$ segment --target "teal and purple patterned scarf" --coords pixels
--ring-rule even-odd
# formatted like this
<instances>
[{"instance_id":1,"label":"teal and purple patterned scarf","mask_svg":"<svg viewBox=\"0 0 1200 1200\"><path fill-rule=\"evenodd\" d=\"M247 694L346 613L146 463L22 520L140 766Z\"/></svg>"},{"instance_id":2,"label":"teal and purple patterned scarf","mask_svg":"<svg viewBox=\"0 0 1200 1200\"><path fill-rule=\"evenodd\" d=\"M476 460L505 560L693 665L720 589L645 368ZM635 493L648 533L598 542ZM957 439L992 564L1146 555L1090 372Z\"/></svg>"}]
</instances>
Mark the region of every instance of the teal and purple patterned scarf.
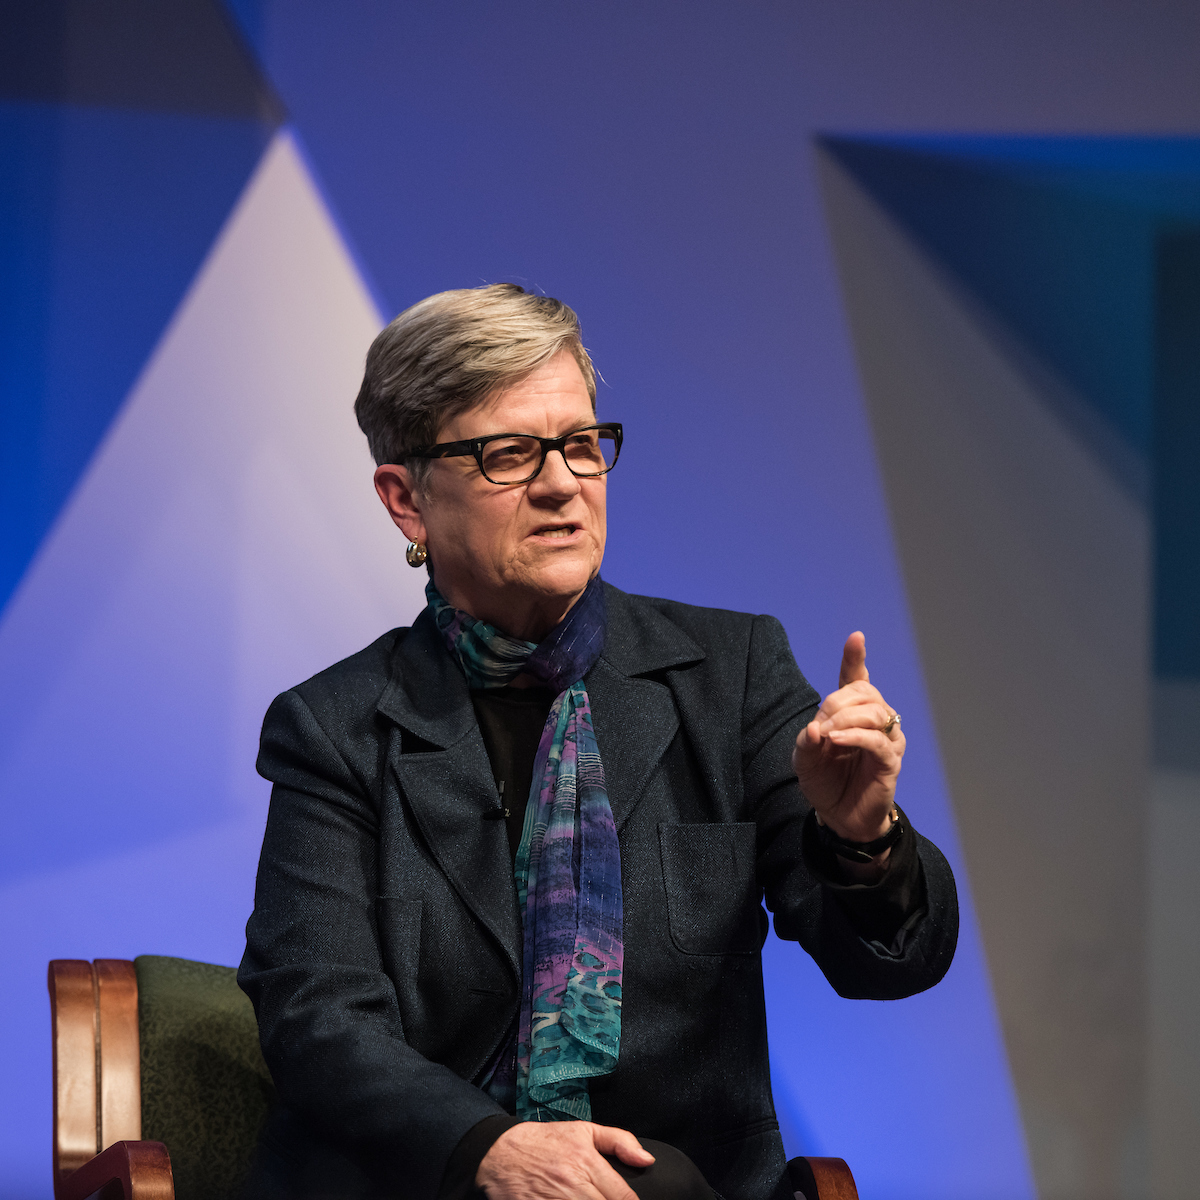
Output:
<instances>
[{"instance_id":1,"label":"teal and purple patterned scarf","mask_svg":"<svg viewBox=\"0 0 1200 1200\"><path fill-rule=\"evenodd\" d=\"M499 1100L510 1103L515 1082L515 1112L524 1120L591 1119L587 1079L614 1071L619 1053L623 951L622 902L619 847L583 677L601 653L605 628L604 590L597 576L565 618L539 644L515 639L447 604L430 579L425 591L437 625L471 688L502 687L523 671L559 692L550 709L538 749L514 874L524 933L522 997L517 1033L497 1060L485 1086Z\"/></svg>"}]
</instances>

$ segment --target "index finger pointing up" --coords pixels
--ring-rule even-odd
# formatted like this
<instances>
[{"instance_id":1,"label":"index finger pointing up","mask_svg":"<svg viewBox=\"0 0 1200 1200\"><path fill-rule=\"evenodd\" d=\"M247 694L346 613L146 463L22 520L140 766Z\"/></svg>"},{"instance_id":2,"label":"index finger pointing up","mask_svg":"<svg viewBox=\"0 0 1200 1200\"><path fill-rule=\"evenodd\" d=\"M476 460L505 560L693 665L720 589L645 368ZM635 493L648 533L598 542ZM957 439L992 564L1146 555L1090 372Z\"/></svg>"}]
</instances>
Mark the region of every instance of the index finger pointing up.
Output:
<instances>
[{"instance_id":1,"label":"index finger pointing up","mask_svg":"<svg viewBox=\"0 0 1200 1200\"><path fill-rule=\"evenodd\" d=\"M843 657L839 674L839 689L853 682L869 682L869 674L865 662L865 635L860 631L856 631L848 637L844 647Z\"/></svg>"}]
</instances>

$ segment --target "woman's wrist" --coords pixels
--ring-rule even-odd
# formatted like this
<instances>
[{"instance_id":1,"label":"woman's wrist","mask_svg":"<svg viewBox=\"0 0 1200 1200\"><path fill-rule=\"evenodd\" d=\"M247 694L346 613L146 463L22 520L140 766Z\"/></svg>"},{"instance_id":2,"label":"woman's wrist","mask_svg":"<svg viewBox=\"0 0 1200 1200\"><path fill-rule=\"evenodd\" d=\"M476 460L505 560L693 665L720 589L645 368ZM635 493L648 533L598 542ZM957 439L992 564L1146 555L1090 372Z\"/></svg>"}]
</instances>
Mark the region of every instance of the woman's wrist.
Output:
<instances>
[{"instance_id":1,"label":"woman's wrist","mask_svg":"<svg viewBox=\"0 0 1200 1200\"><path fill-rule=\"evenodd\" d=\"M872 885L879 882L886 873L893 847L905 831L902 815L893 803L889 809L882 827L874 838L848 838L823 819L820 813L815 813L818 842L835 863L845 882L853 884Z\"/></svg>"},{"instance_id":2,"label":"woman's wrist","mask_svg":"<svg viewBox=\"0 0 1200 1200\"><path fill-rule=\"evenodd\" d=\"M846 883L871 885L879 882L887 871L892 852L890 847L881 854L873 858L869 864L838 858L838 865Z\"/></svg>"},{"instance_id":3,"label":"woman's wrist","mask_svg":"<svg viewBox=\"0 0 1200 1200\"><path fill-rule=\"evenodd\" d=\"M874 858L883 854L902 834L902 815L893 801L886 811L880 824L864 829L860 826L851 826L826 816L818 811L814 813L821 843L828 849L853 861L866 862L868 858Z\"/></svg>"}]
</instances>

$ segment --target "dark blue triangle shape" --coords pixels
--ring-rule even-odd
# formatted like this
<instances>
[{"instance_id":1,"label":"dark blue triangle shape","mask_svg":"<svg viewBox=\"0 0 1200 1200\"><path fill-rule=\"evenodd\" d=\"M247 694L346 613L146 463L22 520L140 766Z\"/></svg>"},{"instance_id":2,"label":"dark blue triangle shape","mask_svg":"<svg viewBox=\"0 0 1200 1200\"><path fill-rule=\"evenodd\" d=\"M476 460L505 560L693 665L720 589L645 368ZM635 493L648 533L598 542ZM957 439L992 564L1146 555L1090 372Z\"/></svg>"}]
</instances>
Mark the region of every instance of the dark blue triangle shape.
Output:
<instances>
[{"instance_id":1,"label":"dark blue triangle shape","mask_svg":"<svg viewBox=\"0 0 1200 1200\"><path fill-rule=\"evenodd\" d=\"M1155 241L1163 224L1200 220L1200 142L1188 139L1012 138L835 138L824 139L824 145L900 222L1037 353L1061 372L1131 447L1144 454L1150 453L1153 423L1155 290Z\"/></svg>"},{"instance_id":2,"label":"dark blue triangle shape","mask_svg":"<svg viewBox=\"0 0 1200 1200\"><path fill-rule=\"evenodd\" d=\"M10 596L143 366L250 176L278 123L280 110L222 8L212 0L126 0L103 5L75 1L28 5L0 0L0 198L0 609Z\"/></svg>"},{"instance_id":3,"label":"dark blue triangle shape","mask_svg":"<svg viewBox=\"0 0 1200 1200\"><path fill-rule=\"evenodd\" d=\"M1159 679L1200 681L1200 140L1188 138L838 138L823 139L826 147L920 242L1047 361L1055 366L1149 465L1147 498L1154 521L1154 670Z\"/></svg>"}]
</instances>

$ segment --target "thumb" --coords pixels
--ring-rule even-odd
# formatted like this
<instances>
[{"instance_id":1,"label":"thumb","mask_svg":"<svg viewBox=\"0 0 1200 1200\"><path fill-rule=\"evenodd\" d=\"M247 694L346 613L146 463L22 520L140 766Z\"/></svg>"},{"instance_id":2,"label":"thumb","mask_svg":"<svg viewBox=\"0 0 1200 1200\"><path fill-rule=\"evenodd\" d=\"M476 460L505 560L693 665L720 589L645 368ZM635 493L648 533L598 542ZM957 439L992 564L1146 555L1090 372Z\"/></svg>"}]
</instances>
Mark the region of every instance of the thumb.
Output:
<instances>
[{"instance_id":1,"label":"thumb","mask_svg":"<svg viewBox=\"0 0 1200 1200\"><path fill-rule=\"evenodd\" d=\"M632 1133L618 1128L599 1125L593 1125L593 1143L597 1151L603 1154L614 1155L628 1166L647 1167L655 1161L654 1156L644 1149Z\"/></svg>"},{"instance_id":2,"label":"thumb","mask_svg":"<svg viewBox=\"0 0 1200 1200\"><path fill-rule=\"evenodd\" d=\"M849 683L861 681L866 682L870 680L865 661L865 635L860 631L856 631L848 637L844 647L843 657L839 674L839 688L844 687Z\"/></svg>"},{"instance_id":3,"label":"thumb","mask_svg":"<svg viewBox=\"0 0 1200 1200\"><path fill-rule=\"evenodd\" d=\"M816 718L803 728L797 738L792 755L792 768L800 776L821 760L822 738L820 732L820 714Z\"/></svg>"}]
</instances>

